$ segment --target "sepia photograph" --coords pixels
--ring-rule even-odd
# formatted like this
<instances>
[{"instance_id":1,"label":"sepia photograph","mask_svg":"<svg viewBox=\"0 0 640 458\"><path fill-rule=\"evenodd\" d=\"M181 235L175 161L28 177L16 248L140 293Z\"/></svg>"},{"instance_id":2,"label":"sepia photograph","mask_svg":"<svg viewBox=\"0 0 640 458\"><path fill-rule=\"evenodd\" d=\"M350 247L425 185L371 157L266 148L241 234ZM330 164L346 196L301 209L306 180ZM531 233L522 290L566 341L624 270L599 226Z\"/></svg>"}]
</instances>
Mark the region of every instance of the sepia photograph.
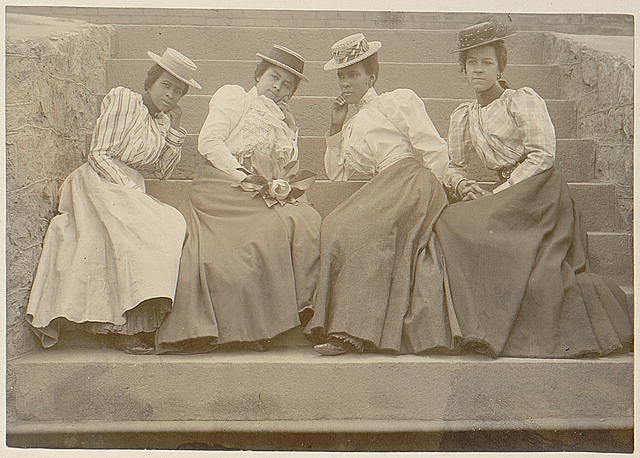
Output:
<instances>
[{"instance_id":1,"label":"sepia photograph","mask_svg":"<svg viewBox=\"0 0 640 458\"><path fill-rule=\"evenodd\" d=\"M266 6L170 4L5 5L5 344L6 380L5 453L124 450L241 452L563 452L634 453L634 12L581 10L525 12L503 8L441 10L434 5L400 2L394 7L283 3Z\"/></svg>"}]
</instances>

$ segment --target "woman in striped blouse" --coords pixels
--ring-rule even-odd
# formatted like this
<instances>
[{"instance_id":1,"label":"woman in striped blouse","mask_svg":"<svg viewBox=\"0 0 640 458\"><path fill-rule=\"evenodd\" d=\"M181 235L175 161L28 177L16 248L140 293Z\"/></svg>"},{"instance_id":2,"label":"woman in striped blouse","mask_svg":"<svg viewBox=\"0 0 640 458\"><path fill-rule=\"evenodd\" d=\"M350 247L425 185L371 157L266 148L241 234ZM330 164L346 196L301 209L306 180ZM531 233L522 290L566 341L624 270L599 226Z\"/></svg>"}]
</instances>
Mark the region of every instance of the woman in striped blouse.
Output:
<instances>
[{"instance_id":1,"label":"woman in striped blouse","mask_svg":"<svg viewBox=\"0 0 640 458\"><path fill-rule=\"evenodd\" d=\"M626 308L625 295L616 285L588 271L586 255L586 237L566 182L554 167L556 143L555 130L543 99L531 88L510 89L501 78L508 57L503 39L513 33L507 27L492 20L461 31L459 45L460 63L467 80L476 93L477 101L462 103L451 115L448 139L449 149L449 169L445 183L462 202L447 206L433 228L445 261L450 303L442 309L440 321L447 337L442 346L451 348L467 344L476 350L495 356L565 358L603 355L616 351L628 350L632 337L632 328ZM489 192L467 177L467 149L498 175L498 186Z\"/></svg>"},{"instance_id":2,"label":"woman in striped blouse","mask_svg":"<svg viewBox=\"0 0 640 458\"><path fill-rule=\"evenodd\" d=\"M178 211L146 194L142 170L149 170L162 179L169 176L180 159L182 145L186 131L180 127L181 110L178 103L190 86L201 88L191 77L196 69L195 63L169 47L162 57L148 52L154 62L144 83L144 94L122 87L113 88L104 98L86 163L71 173L62 185L58 216L54 217L48 229L26 312L26 318L44 347L51 347L58 341L61 324L66 321L78 323L83 330L99 334L116 333L116 346L130 353L153 353L152 333L172 306L182 245L185 237L185 221Z\"/></svg>"}]
</instances>

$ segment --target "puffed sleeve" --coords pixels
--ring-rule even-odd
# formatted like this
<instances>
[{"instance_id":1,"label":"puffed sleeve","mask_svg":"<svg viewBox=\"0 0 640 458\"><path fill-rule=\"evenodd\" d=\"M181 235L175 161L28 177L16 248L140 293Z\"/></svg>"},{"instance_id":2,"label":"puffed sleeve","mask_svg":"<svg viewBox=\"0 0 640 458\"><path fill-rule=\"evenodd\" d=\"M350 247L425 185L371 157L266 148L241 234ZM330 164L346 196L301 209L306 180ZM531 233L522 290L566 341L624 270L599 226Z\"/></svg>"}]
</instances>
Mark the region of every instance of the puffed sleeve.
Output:
<instances>
[{"instance_id":1,"label":"puffed sleeve","mask_svg":"<svg viewBox=\"0 0 640 458\"><path fill-rule=\"evenodd\" d=\"M467 166L465 152L465 132L467 129L469 102L465 102L457 107L453 112L450 117L448 136L448 168L445 180L445 185L454 192L456 192L458 184L466 178L466 174Z\"/></svg>"},{"instance_id":2,"label":"puffed sleeve","mask_svg":"<svg viewBox=\"0 0 640 458\"><path fill-rule=\"evenodd\" d=\"M165 145L164 145L156 165L157 174L161 178L166 178L170 176L181 158L181 151L187 131L183 128L176 129L169 126L169 127L165 136ZM170 124L170 121L165 121Z\"/></svg>"},{"instance_id":3,"label":"puffed sleeve","mask_svg":"<svg viewBox=\"0 0 640 458\"><path fill-rule=\"evenodd\" d=\"M324 158L325 168L328 178L333 181L347 181L353 172L351 168L347 167L343 146L343 130L333 135L325 134L326 146L326 150Z\"/></svg>"},{"instance_id":4,"label":"puffed sleeve","mask_svg":"<svg viewBox=\"0 0 640 458\"><path fill-rule=\"evenodd\" d=\"M199 134L198 145L199 152L216 168L238 178L242 178L246 176L243 172L236 170L242 167L227 146L225 142L234 129L241 120L244 109L244 100L247 94L242 87L235 85L225 85L214 94L209 103L209 113Z\"/></svg>"},{"instance_id":5,"label":"puffed sleeve","mask_svg":"<svg viewBox=\"0 0 640 458\"><path fill-rule=\"evenodd\" d=\"M552 167L555 161L556 143L555 130L544 101L537 93L530 88L526 87L514 91L507 103L507 109L513 117L518 128L524 147L526 158L511 174L509 180L493 191L498 192L525 179L540 173Z\"/></svg>"},{"instance_id":6,"label":"puffed sleeve","mask_svg":"<svg viewBox=\"0 0 640 458\"><path fill-rule=\"evenodd\" d=\"M446 141L441 138L427 112L423 102L416 93L408 89L397 89L386 94L381 108L389 119L399 130L407 135L414 150L422 156L424 166L432 171L440 181L444 180L448 162Z\"/></svg>"},{"instance_id":7,"label":"puffed sleeve","mask_svg":"<svg viewBox=\"0 0 640 458\"><path fill-rule=\"evenodd\" d=\"M118 87L112 89L105 97L102 102L100 115L96 123L91 148L87 156L87 160L91 167L103 178L113 183L136 189L141 189L122 171L113 159L117 157L120 147L133 123L136 112L138 108L134 92L124 87Z\"/></svg>"}]
</instances>

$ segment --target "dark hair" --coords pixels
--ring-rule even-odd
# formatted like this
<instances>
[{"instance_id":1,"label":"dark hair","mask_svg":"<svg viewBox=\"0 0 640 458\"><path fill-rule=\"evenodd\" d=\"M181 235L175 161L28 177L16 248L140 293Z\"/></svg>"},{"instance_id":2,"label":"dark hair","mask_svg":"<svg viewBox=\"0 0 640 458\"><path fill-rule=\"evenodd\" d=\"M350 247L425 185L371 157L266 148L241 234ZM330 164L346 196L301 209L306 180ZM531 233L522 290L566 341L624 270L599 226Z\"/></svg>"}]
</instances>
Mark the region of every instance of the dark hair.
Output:
<instances>
[{"instance_id":1,"label":"dark hair","mask_svg":"<svg viewBox=\"0 0 640 458\"><path fill-rule=\"evenodd\" d=\"M157 80L166 70L158 64L154 64L147 72L147 76L144 82L144 90L146 91L151 88L151 87ZM189 85L183 82L184 84L184 88L182 92L182 97L187 93L189 89Z\"/></svg>"},{"instance_id":2,"label":"dark hair","mask_svg":"<svg viewBox=\"0 0 640 458\"><path fill-rule=\"evenodd\" d=\"M501 74L506 67L507 63L507 50L503 40L499 40L485 45L494 48L498 63L498 69ZM466 74L466 65L467 55L469 50L466 50L459 53L459 62L462 72ZM509 88L509 85L507 81L501 78L498 82L505 89Z\"/></svg>"},{"instance_id":3,"label":"dark hair","mask_svg":"<svg viewBox=\"0 0 640 458\"><path fill-rule=\"evenodd\" d=\"M254 74L254 78L256 83L260 77L264 74L269 67L273 66L286 71L286 70L282 68L268 62L262 59L257 65ZM291 95L295 93L298 87L300 80L298 76L290 72L294 77L294 81L293 88Z\"/></svg>"},{"instance_id":4,"label":"dark hair","mask_svg":"<svg viewBox=\"0 0 640 458\"><path fill-rule=\"evenodd\" d=\"M377 82L379 73L378 53L375 53L360 62L364 65L365 71L367 75L376 75L374 80L373 85Z\"/></svg>"}]
</instances>

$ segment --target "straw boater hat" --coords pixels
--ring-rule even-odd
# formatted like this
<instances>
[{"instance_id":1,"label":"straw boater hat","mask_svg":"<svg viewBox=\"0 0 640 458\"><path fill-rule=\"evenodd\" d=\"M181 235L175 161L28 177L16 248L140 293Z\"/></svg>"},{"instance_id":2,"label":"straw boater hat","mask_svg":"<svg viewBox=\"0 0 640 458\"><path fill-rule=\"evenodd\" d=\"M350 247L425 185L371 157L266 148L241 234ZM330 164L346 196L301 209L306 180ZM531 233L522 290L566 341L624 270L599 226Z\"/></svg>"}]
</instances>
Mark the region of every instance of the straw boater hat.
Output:
<instances>
[{"instance_id":1,"label":"straw boater hat","mask_svg":"<svg viewBox=\"0 0 640 458\"><path fill-rule=\"evenodd\" d=\"M297 53L283 46L279 45L273 44L268 56L263 55L256 52L256 56L295 75L305 81L309 81L307 77L303 73L305 59Z\"/></svg>"},{"instance_id":2,"label":"straw boater hat","mask_svg":"<svg viewBox=\"0 0 640 458\"><path fill-rule=\"evenodd\" d=\"M161 57L150 51L147 51L148 56L157 64L175 77L189 85L198 89L203 89L192 77L197 69L197 66L188 58L176 50L171 48L167 48Z\"/></svg>"},{"instance_id":3,"label":"straw boater hat","mask_svg":"<svg viewBox=\"0 0 640 458\"><path fill-rule=\"evenodd\" d=\"M324 70L334 70L354 64L363 60L379 51L382 45L379 41L368 42L362 33L358 33L344 38L335 43L331 48L332 54L332 59L327 62L324 66Z\"/></svg>"},{"instance_id":4,"label":"straw boater hat","mask_svg":"<svg viewBox=\"0 0 640 458\"><path fill-rule=\"evenodd\" d=\"M460 31L459 36L458 48L451 53L455 53L464 51L498 41L516 33L506 25L499 23L493 16L489 21L477 24Z\"/></svg>"}]
</instances>

